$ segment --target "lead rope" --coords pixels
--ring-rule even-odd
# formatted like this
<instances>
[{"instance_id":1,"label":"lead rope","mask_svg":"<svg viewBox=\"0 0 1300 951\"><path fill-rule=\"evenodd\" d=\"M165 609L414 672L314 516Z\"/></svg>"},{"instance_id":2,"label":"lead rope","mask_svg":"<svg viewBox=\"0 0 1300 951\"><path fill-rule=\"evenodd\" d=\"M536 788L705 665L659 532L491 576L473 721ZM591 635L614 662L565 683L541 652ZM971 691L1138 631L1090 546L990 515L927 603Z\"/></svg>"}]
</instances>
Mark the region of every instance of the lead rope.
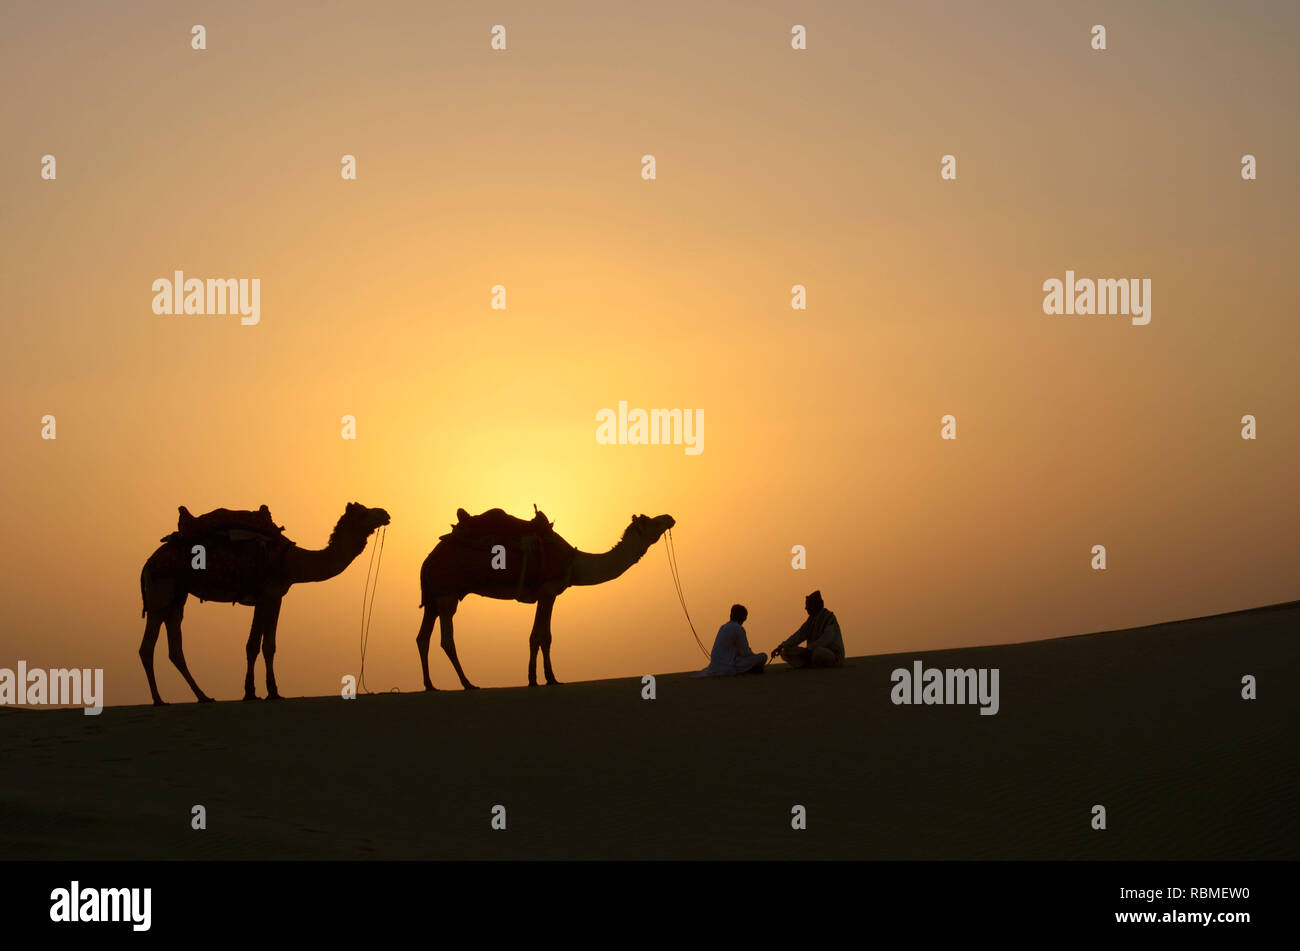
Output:
<instances>
[{"instance_id":1,"label":"lead rope","mask_svg":"<svg viewBox=\"0 0 1300 951\"><path fill-rule=\"evenodd\" d=\"M361 627L361 666L358 680L362 690L367 694L375 694L367 686L365 680L365 658L368 642L380 566L381 566L384 541L386 537L386 527L381 527L377 545L371 547L371 556L363 596ZM372 588L371 581L371 566L374 570L374 583ZM399 692L397 686L386 692L395 693ZM367 608L367 595L369 599L369 605ZM376 549L379 555L376 559Z\"/></svg>"},{"instance_id":2,"label":"lead rope","mask_svg":"<svg viewBox=\"0 0 1300 951\"><path fill-rule=\"evenodd\" d=\"M700 651L707 660L711 660L710 655L700 640L691 620L685 601L672 537L671 529L667 532L665 549L667 553L671 575L673 579L676 591L684 613Z\"/></svg>"}]
</instances>

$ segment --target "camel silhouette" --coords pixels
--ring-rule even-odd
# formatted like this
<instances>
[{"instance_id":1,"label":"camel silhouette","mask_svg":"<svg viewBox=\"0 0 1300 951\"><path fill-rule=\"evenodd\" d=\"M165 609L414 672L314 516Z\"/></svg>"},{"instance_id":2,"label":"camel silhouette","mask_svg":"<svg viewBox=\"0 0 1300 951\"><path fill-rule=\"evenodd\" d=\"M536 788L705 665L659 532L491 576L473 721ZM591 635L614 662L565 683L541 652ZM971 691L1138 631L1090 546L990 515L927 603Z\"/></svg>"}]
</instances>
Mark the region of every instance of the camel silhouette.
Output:
<instances>
[{"instance_id":1,"label":"camel silhouette","mask_svg":"<svg viewBox=\"0 0 1300 951\"><path fill-rule=\"evenodd\" d=\"M416 639L426 692L436 690L429 679L428 652L435 621L441 620L441 644L465 689L477 689L466 678L456 652L452 619L459 602L468 594L538 604L529 642L528 685L537 686L536 663L540 647L547 684L558 684L551 665L551 619L555 598L570 586L601 584L623 575L675 522L671 516L634 516L619 542L608 551L597 555L579 551L554 532L542 512L530 521L515 518L498 509L473 517L458 509L459 523L441 539L422 565L420 576L423 619Z\"/></svg>"},{"instance_id":2,"label":"camel silhouette","mask_svg":"<svg viewBox=\"0 0 1300 951\"><path fill-rule=\"evenodd\" d=\"M370 534L390 521L386 510L366 507L354 502L347 505L323 550L302 549L283 536L264 505L258 513L220 510L194 518L182 506L178 531L163 538L163 543L147 560L140 576L146 626L140 650L154 705L164 705L157 688L154 670L154 652L161 625L166 624L169 656L200 702L211 702L189 673L182 648L181 620L186 599L191 593L201 600L235 603L254 606L251 630L246 647L247 670L243 700L255 700L254 665L260 647L265 660L268 699L280 699L273 671L276 631L282 599L293 584L326 580L340 574L365 548Z\"/></svg>"}]
</instances>

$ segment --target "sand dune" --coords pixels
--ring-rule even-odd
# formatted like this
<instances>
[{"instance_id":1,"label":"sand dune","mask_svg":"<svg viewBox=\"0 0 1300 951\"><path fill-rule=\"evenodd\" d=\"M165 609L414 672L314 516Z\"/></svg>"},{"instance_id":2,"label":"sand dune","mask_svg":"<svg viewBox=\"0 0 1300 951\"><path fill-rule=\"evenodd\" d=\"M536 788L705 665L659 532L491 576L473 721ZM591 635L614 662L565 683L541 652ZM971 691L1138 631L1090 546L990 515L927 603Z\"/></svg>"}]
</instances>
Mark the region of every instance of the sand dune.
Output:
<instances>
[{"instance_id":1,"label":"sand dune","mask_svg":"<svg viewBox=\"0 0 1300 951\"><path fill-rule=\"evenodd\" d=\"M108 708L97 718L74 711L0 711L0 859L217 858L540 858L1203 859L1300 857L1300 754L1297 747L1300 609L1298 603L1136 629L1006 646L853 658L845 669L796 673L779 666L760 676L701 682L684 673L658 676L656 701L642 701L640 678L529 688L241 703ZM894 706L889 672L918 659L928 666L1000 668L1000 712L981 717L976 706ZM1099 802L1109 810L1106 831L1090 829L1090 809ZM1258 677L1259 699L1240 699L1243 674ZM206 806L208 829L190 830L192 805ZM490 829L490 809L505 804L507 830ZM789 827L794 804L807 807L807 830Z\"/></svg>"}]
</instances>

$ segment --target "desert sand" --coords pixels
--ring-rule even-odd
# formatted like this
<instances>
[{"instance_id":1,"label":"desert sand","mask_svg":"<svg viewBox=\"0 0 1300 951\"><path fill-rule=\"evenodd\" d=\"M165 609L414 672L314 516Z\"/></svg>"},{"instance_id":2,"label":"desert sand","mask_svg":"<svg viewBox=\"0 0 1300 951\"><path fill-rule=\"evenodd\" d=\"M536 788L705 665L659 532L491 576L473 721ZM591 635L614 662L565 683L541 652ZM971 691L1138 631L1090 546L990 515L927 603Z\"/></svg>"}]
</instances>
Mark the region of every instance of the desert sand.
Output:
<instances>
[{"instance_id":1,"label":"desert sand","mask_svg":"<svg viewBox=\"0 0 1300 951\"><path fill-rule=\"evenodd\" d=\"M643 700L640 677L546 687L289 699L285 701L107 708L96 718L75 710L0 710L0 859L806 859L1279 859L1300 857L1300 602L1136 629L985 648L856 657L843 669L792 672L780 664L760 675L707 681L682 673L658 675L656 700ZM976 706L897 706L891 703L891 671L920 659L926 666L1000 668L1000 711L983 717ZM1258 700L1241 699L1241 678L1257 677ZM1090 828L1094 803L1108 810L1105 831ZM206 807L207 829L190 829L194 804ZM807 829L790 828L794 805L807 807ZM506 806L506 830L491 829L491 809Z\"/></svg>"}]
</instances>

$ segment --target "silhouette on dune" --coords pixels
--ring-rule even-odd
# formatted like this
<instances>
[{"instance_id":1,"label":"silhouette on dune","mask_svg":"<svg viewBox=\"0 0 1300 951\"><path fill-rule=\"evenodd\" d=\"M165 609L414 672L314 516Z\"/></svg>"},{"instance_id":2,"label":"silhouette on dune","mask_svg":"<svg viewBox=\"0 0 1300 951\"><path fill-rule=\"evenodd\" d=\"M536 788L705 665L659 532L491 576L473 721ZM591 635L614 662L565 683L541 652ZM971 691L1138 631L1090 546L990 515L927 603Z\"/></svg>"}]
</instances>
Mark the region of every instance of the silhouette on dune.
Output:
<instances>
[{"instance_id":1,"label":"silhouette on dune","mask_svg":"<svg viewBox=\"0 0 1300 951\"><path fill-rule=\"evenodd\" d=\"M140 579L146 625L140 652L154 704L163 705L155 680L154 651L161 625L167 625L168 655L200 702L209 702L189 672L183 653L181 623L185 602L191 593L201 600L243 604L255 607L246 651L247 665L244 700L256 700L253 669L260 648L265 660L268 699L279 699L273 669L276 630L282 599L293 584L326 580L340 574L365 548L370 534L390 521L387 511L354 503L348 504L323 550L302 549L283 535L283 529L275 524L266 505L255 512L220 509L195 518L182 506L177 531L163 538L163 544L147 560Z\"/></svg>"},{"instance_id":2,"label":"silhouette on dune","mask_svg":"<svg viewBox=\"0 0 1300 951\"><path fill-rule=\"evenodd\" d=\"M428 650L435 621L441 621L441 644L465 689L477 689L467 680L456 653L452 620L460 600L469 594L538 605L529 642L528 685L537 686L536 667L538 649L542 651L545 682L557 685L550 658L552 609L557 596L570 586L601 584L623 575L675 522L671 516L634 516L619 542L607 552L594 554L579 551L560 537L540 510L532 520L518 519L497 508L473 517L460 508L457 522L423 562L420 578L424 616L416 639L426 691L436 690L429 679Z\"/></svg>"}]
</instances>

